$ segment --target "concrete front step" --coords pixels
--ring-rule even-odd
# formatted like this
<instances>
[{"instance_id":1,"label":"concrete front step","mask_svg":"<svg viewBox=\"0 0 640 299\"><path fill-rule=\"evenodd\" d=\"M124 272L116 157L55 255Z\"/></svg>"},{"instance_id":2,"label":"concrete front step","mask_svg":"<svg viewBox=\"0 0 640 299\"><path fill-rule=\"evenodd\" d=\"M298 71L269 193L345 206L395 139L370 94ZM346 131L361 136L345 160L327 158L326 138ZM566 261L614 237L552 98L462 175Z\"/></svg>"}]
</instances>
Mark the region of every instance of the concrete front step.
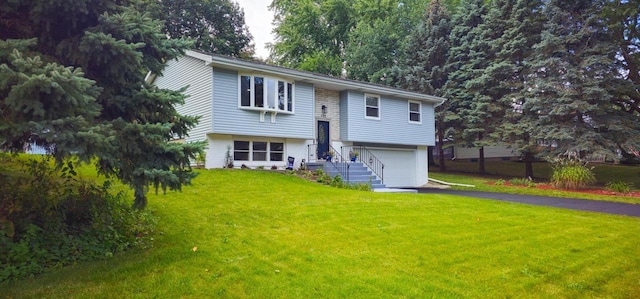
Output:
<instances>
[{"instance_id":1,"label":"concrete front step","mask_svg":"<svg viewBox=\"0 0 640 299\"><path fill-rule=\"evenodd\" d=\"M348 163L344 162L333 164L329 162L313 162L307 164L309 170L322 169L330 176L333 177L337 175L341 175L343 181L347 181L347 177L341 174L341 170L347 171L347 163L348 165L348 179L349 183L354 184L362 183L367 184L371 184L372 189L382 189L387 187L363 164L359 162L352 162Z\"/></svg>"}]
</instances>

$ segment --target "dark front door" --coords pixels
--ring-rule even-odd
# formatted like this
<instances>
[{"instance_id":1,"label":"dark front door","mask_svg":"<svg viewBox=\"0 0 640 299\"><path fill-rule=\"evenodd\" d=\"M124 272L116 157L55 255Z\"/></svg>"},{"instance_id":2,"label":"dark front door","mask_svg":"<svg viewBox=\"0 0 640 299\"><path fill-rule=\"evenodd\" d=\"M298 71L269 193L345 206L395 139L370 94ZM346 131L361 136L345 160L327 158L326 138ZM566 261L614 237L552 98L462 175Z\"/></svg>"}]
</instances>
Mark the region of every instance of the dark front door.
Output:
<instances>
[{"instance_id":1,"label":"dark front door","mask_svg":"<svg viewBox=\"0 0 640 299\"><path fill-rule=\"evenodd\" d=\"M325 121L318 121L317 134L317 139L318 143L317 150L317 159L325 159L329 151L329 122Z\"/></svg>"}]
</instances>

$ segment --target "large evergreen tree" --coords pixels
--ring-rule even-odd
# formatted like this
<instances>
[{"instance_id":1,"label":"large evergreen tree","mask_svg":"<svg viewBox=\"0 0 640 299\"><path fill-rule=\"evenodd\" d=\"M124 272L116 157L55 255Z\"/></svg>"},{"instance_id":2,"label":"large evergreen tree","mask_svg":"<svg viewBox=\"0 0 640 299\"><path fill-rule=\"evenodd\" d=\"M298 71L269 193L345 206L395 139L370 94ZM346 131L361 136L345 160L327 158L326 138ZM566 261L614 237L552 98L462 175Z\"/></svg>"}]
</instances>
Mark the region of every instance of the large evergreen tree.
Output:
<instances>
[{"instance_id":1,"label":"large evergreen tree","mask_svg":"<svg viewBox=\"0 0 640 299\"><path fill-rule=\"evenodd\" d=\"M472 105L478 95L467 88L466 84L478 75L478 69L485 63L482 59L483 55L477 47L478 27L482 24L483 18L486 14L486 7L483 0L462 0L456 12L451 19L453 25L450 37L451 46L445 68L445 72L449 75L445 91L445 96L448 100L449 122L449 133L446 139L454 139L456 144L463 146L473 146L477 136L463 133L470 132L467 127L470 123L465 113L472 110Z\"/></svg>"},{"instance_id":2,"label":"large evergreen tree","mask_svg":"<svg viewBox=\"0 0 640 299\"><path fill-rule=\"evenodd\" d=\"M451 22L448 12L439 0L431 0L423 18L410 35L404 51L404 58L398 67L399 87L418 92L440 96L445 96L444 88L448 79L448 74L444 68L449 56L450 45L449 38L451 31ZM444 171L445 163L443 145L447 127L452 125L451 119L457 119L451 112L451 102L448 101L436 108L436 122L437 150L439 154L439 165Z\"/></svg>"},{"instance_id":3,"label":"large evergreen tree","mask_svg":"<svg viewBox=\"0 0 640 299\"><path fill-rule=\"evenodd\" d=\"M530 111L523 111L521 107L527 99L532 79L530 75L531 71L529 60L533 52L532 46L540 41L540 34L542 30L543 20L541 16L542 6L542 0L518 0L513 6L510 13L506 18L506 27L501 36L493 41L498 50L492 64L487 70L487 75L497 79L496 86L500 90L501 97L499 103L504 111L504 118L498 123L494 134L498 140L520 153L525 164L525 177L534 177L533 168L533 162L538 142L530 137L528 128L534 124L528 123Z\"/></svg>"},{"instance_id":4,"label":"large evergreen tree","mask_svg":"<svg viewBox=\"0 0 640 299\"><path fill-rule=\"evenodd\" d=\"M0 3L0 18L2 25L0 32L0 134L1 147L18 152L26 145L34 143L43 146L60 162L74 155L85 161L95 160L99 173L117 178L132 187L135 193L134 207L144 208L147 202L146 195L149 187L178 189L196 175L189 169L190 159L203 149L201 144L187 144L167 143L170 139L183 136L195 125L197 119L178 115L173 106L184 102L182 94L149 86L145 81L146 71L161 73L165 62L180 55L189 44L180 39L168 39L161 31L162 24L133 8L128 1L90 0L52 0L47 2L35 1L12 1Z\"/></svg>"},{"instance_id":5,"label":"large evergreen tree","mask_svg":"<svg viewBox=\"0 0 640 299\"><path fill-rule=\"evenodd\" d=\"M615 94L621 80L617 62L618 48L599 13L604 9L600 1L583 0L570 3L552 0L547 3L544 10L547 19L541 41L534 46L535 53L532 60L535 78L531 87L532 96L523 103L522 110L527 112L530 136L536 140L546 140L550 145L547 149L548 154L559 154L568 152L579 153L582 157L593 156L615 156L620 144L638 138L638 117L617 106Z\"/></svg>"}]
</instances>

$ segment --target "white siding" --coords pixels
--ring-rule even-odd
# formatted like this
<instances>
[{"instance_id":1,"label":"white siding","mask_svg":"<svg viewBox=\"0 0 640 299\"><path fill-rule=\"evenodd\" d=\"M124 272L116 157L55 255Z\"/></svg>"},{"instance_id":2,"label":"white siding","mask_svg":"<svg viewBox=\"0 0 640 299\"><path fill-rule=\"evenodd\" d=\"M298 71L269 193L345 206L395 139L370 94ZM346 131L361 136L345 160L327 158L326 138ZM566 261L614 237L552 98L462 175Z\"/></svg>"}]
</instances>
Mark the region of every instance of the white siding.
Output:
<instances>
[{"instance_id":1,"label":"white siding","mask_svg":"<svg viewBox=\"0 0 640 299\"><path fill-rule=\"evenodd\" d=\"M368 148L384 165L384 184L388 187L415 187L425 184L423 183L418 183L426 180L426 174L421 164L428 165L422 162L426 162L426 157L420 157L422 154L426 155L426 151L423 151L424 147L420 149L411 150L405 149L396 149Z\"/></svg>"},{"instance_id":2,"label":"white siding","mask_svg":"<svg viewBox=\"0 0 640 299\"><path fill-rule=\"evenodd\" d=\"M199 116L201 117L197 126L192 129L186 139L186 142L207 140L206 134L211 131L212 121L212 69L201 60L187 56L183 56L177 60L172 60L168 62L162 76L158 76L154 81L155 85L161 88L173 90L177 90L186 86L190 86L184 93L189 96L185 100L185 104L176 107L177 111L182 115L189 116Z\"/></svg>"},{"instance_id":3,"label":"white siding","mask_svg":"<svg viewBox=\"0 0 640 299\"><path fill-rule=\"evenodd\" d=\"M284 156L284 161L234 161L234 168L240 168L242 164L252 168L262 166L266 169L270 169L274 164L281 169L286 168L288 162L286 157L291 156L295 158L294 168L299 168L302 159L307 159L307 149L308 141L300 139L292 139L270 138L259 136L231 135L217 134L210 134L208 137L208 143L206 168L223 168L226 154L230 145L230 155L233 157L233 148L234 140L260 141L277 142L283 142L285 147Z\"/></svg>"},{"instance_id":4,"label":"white siding","mask_svg":"<svg viewBox=\"0 0 640 299\"><path fill-rule=\"evenodd\" d=\"M485 158L493 158L512 157L519 156L511 149L506 147L500 146L484 146L484 152ZM467 148L456 146L454 149L454 155L456 159L477 159L479 156L479 148Z\"/></svg>"}]
</instances>

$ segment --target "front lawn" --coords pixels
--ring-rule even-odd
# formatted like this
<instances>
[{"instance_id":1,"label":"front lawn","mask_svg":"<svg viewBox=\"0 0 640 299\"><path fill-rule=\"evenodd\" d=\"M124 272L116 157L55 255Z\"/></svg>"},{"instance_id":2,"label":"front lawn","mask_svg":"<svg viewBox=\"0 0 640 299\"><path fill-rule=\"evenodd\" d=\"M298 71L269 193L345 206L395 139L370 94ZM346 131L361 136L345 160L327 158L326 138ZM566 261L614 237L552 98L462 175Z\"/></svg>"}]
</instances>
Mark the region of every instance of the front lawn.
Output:
<instances>
[{"instance_id":1,"label":"front lawn","mask_svg":"<svg viewBox=\"0 0 640 299\"><path fill-rule=\"evenodd\" d=\"M504 181L504 186L497 183L500 179L495 177L456 173L449 173L431 172L428 177L435 179L451 183L466 184L476 186L474 187L452 186L450 188L458 190L466 190L492 192L514 194L524 194L542 196L572 198L594 200L640 204L640 197L621 194L613 195L580 192L532 187L522 186L510 185L508 180ZM600 191L604 191L603 187L598 187ZM638 195L636 190L633 195Z\"/></svg>"},{"instance_id":2,"label":"front lawn","mask_svg":"<svg viewBox=\"0 0 640 299\"><path fill-rule=\"evenodd\" d=\"M159 217L160 226L154 249L131 252L101 262L85 263L51 272L40 277L0 286L1 296L12 298L209 298L213 297L300 298L480 297L485 298L520 297L534 298L581 297L633 297L640 294L640 219L634 218L443 195L377 193L339 189L308 182L294 176L264 171L232 170L202 171L192 187L185 187L184 192L150 196L150 207Z\"/></svg>"},{"instance_id":3,"label":"front lawn","mask_svg":"<svg viewBox=\"0 0 640 299\"><path fill-rule=\"evenodd\" d=\"M599 185L603 186L607 183L613 181L622 181L633 185L636 189L640 188L640 165L617 165L597 163L591 163L587 166L592 167ZM525 164L521 162L511 161L487 161L485 164L485 171L488 176L497 177L507 179L524 177ZM478 174L478 162L456 160L454 161L446 161L445 165L448 172ZM535 162L533 165L535 180L540 181L548 182L552 172L551 164L544 162ZM438 172L437 166L430 168L430 172Z\"/></svg>"}]
</instances>

